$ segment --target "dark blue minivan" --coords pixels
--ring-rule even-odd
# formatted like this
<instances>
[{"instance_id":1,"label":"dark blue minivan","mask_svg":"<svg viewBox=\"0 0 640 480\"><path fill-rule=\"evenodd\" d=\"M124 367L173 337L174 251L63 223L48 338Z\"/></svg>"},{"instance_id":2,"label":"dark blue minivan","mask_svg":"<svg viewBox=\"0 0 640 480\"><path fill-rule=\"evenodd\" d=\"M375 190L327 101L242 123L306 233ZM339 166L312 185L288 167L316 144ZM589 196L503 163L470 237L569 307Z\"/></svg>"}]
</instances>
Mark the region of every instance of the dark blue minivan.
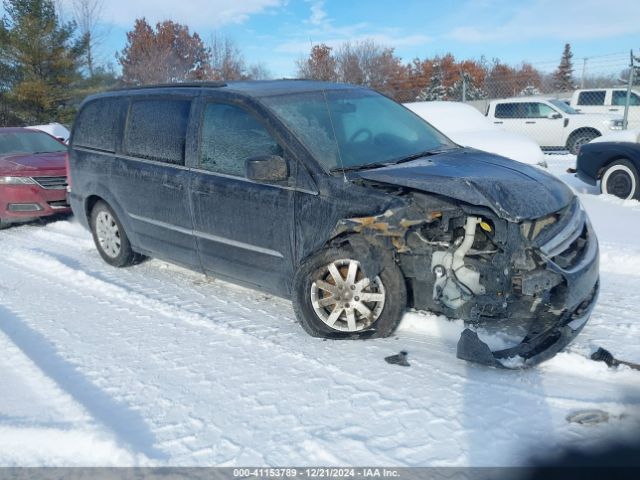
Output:
<instances>
[{"instance_id":1,"label":"dark blue minivan","mask_svg":"<svg viewBox=\"0 0 640 480\"><path fill-rule=\"evenodd\" d=\"M393 333L406 308L423 309L465 320L470 328L462 335L457 354L462 358L499 366L518 356L524 365L541 361L565 346L585 325L598 294L598 245L587 216L572 192L561 182L540 169L458 145L398 103L369 89L349 85L284 79L280 81L181 84L112 91L87 98L81 106L70 140L70 201L76 217L92 231L98 252L106 262L119 268L132 265L149 255L231 281L292 299L296 315L306 331L315 336L334 338L386 337ZM513 347L492 353L472 330L477 325L507 327L520 335Z\"/></svg>"}]
</instances>

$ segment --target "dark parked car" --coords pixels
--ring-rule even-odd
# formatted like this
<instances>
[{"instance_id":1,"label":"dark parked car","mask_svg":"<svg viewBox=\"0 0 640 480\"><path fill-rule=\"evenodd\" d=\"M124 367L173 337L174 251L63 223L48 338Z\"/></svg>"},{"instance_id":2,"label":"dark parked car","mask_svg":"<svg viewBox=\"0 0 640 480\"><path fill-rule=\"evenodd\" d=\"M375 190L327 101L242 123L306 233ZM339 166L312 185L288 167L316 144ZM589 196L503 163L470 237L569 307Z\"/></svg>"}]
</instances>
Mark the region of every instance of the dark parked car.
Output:
<instances>
[{"instance_id":1,"label":"dark parked car","mask_svg":"<svg viewBox=\"0 0 640 480\"><path fill-rule=\"evenodd\" d=\"M0 128L0 228L4 228L14 223L29 221L41 217L71 212L66 199L67 177L67 147L47 133L22 128Z\"/></svg>"},{"instance_id":2,"label":"dark parked car","mask_svg":"<svg viewBox=\"0 0 640 480\"><path fill-rule=\"evenodd\" d=\"M160 258L291 299L300 324L310 335L333 338L387 337L394 331L407 307L423 309L466 320L471 325L522 326L521 343L494 353L468 328L458 344L458 357L498 366L515 356L525 365L541 361L565 346L585 325L598 294L598 245L588 220L577 199L564 184L539 169L479 151L459 147L407 109L372 90L346 85L304 81L267 81L147 87L99 94L84 101L72 132L70 156L72 189L69 196L75 214L92 231L99 254L111 265L122 267L138 262L143 255Z\"/></svg>"},{"instance_id":3,"label":"dark parked car","mask_svg":"<svg viewBox=\"0 0 640 480\"><path fill-rule=\"evenodd\" d=\"M578 178L586 183L596 186L600 180L600 189L602 193L611 194L624 199L640 199L640 183L638 173L640 169L640 144L627 142L602 142L586 144L582 147L578 155L575 172Z\"/></svg>"}]
</instances>

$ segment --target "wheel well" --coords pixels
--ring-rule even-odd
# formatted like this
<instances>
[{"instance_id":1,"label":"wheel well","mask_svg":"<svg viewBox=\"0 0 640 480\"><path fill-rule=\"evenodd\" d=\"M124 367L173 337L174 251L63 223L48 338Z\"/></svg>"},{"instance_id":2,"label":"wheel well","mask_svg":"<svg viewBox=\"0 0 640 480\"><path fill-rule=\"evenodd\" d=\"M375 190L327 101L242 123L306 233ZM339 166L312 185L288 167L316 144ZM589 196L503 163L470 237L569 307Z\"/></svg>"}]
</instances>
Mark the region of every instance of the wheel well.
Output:
<instances>
[{"instance_id":1,"label":"wheel well","mask_svg":"<svg viewBox=\"0 0 640 480\"><path fill-rule=\"evenodd\" d=\"M104 199L96 195L91 195L86 199L85 204L85 213L87 220L90 220L91 213L95 205L98 201L104 201Z\"/></svg>"},{"instance_id":2,"label":"wheel well","mask_svg":"<svg viewBox=\"0 0 640 480\"><path fill-rule=\"evenodd\" d=\"M578 135L580 134L587 133L593 133L597 136L602 136L601 132L594 128L590 127L582 127L577 129L570 134L568 138L568 141L570 141Z\"/></svg>"}]
</instances>

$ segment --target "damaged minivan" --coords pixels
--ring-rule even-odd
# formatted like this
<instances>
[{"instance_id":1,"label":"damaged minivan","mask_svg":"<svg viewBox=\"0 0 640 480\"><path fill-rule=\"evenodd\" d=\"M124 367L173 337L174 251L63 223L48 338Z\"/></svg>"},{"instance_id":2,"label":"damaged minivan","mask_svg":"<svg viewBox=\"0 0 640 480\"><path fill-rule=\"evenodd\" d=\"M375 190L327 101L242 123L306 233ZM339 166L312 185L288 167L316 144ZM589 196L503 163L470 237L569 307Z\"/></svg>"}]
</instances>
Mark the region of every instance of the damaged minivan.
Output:
<instances>
[{"instance_id":1,"label":"damaged minivan","mask_svg":"<svg viewBox=\"0 0 640 480\"><path fill-rule=\"evenodd\" d=\"M70 201L77 218L92 231L98 252L111 266L126 267L150 255L224 279L292 299L296 316L309 335L336 339L386 337L393 333L407 307L465 320L467 325L458 344L458 358L495 366L527 366L545 360L567 345L586 324L596 301L599 286L598 243L581 203L563 183L539 169L484 152L458 146L411 111L379 93L356 86L309 81L276 81L186 84L134 88L95 95L84 101L75 123L70 144ZM481 328L510 332L508 347L492 351L476 332Z\"/></svg>"}]
</instances>

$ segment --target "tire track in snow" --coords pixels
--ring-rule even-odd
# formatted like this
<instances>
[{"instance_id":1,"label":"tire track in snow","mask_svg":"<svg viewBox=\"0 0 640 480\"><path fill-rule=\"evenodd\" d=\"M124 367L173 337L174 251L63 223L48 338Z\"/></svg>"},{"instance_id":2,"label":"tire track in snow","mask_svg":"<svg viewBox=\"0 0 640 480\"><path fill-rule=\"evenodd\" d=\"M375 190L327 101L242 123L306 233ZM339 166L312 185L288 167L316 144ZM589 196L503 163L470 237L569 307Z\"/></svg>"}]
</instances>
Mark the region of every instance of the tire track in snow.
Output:
<instances>
[{"instance_id":1,"label":"tire track in snow","mask_svg":"<svg viewBox=\"0 0 640 480\"><path fill-rule=\"evenodd\" d=\"M207 307L190 301L187 308L168 301L156 299L145 294L135 292L135 285L128 290L122 286L116 285L87 273L68 266L54 257L43 252L35 252L19 249L12 252L11 258L15 263L35 271L42 271L55 278L60 278L74 287L92 291L99 298L97 294L105 295L117 302L123 302L146 310L153 314L160 314L171 320L179 320L189 325L214 331L219 334L232 336L251 348L259 347L271 351L276 350L280 353L292 357L296 361L302 361L323 372L328 369L342 379L348 378L352 381L344 384L363 385L362 391L371 391L363 386L376 389L380 387L378 383L362 378L335 364L330 365L286 347L280 340L259 335L250 329L236 327L233 323L225 323L224 316L219 323L220 316L216 319L202 313ZM543 398L548 401L569 402L577 407L594 404L594 400L580 401L559 395L551 396L543 392L539 393L529 392L513 386L509 375L519 376L528 374L524 372L502 372L502 382L492 384L492 388L499 388L506 392L511 392L531 398ZM437 348L442 349L442 343L435 339L410 334L405 336L405 343L417 345L429 344L430 350ZM481 385L486 384L485 380L476 381L463 374L453 373L439 368L437 373L460 383L472 382ZM386 392L386 399L403 403L406 408L420 408L420 404L410 404L407 397ZM246 305L230 300L229 304L251 311ZM440 352L447 356L456 355L452 352ZM268 314L271 319L280 320L277 316ZM179 297L173 295L173 300L180 301ZM114 307L118 304L112 303ZM472 366L481 369L485 368Z\"/></svg>"},{"instance_id":2,"label":"tire track in snow","mask_svg":"<svg viewBox=\"0 0 640 480\"><path fill-rule=\"evenodd\" d=\"M450 451L460 452L448 461L463 462L467 446L464 441L465 421L460 419L455 406L467 390L481 391L502 403L505 428L519 421L518 404L552 405L557 411L597 405L605 408L626 407L619 402L612 403L607 383L616 381L612 376L597 378L592 388L606 387L598 397L589 399L575 398L556 386L551 396L543 389L530 389L535 372L494 372L478 367L466 367L454 358L454 348L437 338L400 331L401 341L387 340L367 342L322 342L304 336L290 314L280 312L281 308L291 309L286 300L272 299L274 306L245 297L248 291L206 280L202 275L174 271L154 261L129 270L113 270L103 265L95 252L85 249L70 253L69 246L76 242L58 236L43 246L43 236L20 234L17 228L6 252L26 255L11 264L17 278L26 279L39 289L55 292L74 289L84 302L98 302L105 312L155 321L155 311L159 307L164 313L157 318L157 328L179 328L198 337L205 331L211 332L211 341L242 350L255 350L264 363L290 365L310 381L307 388L342 411L356 408L360 403L375 412L385 427L372 433L362 424L341 425L335 433L305 413L309 407L297 404L297 417L286 403L278 402L267 389L248 399L260 416L286 424L291 443L304 438L306 447L286 444L268 454L261 463L275 463L282 458L312 458L310 449L323 450L345 463L363 456L363 442L379 464L421 464L448 460L425 450L416 441L439 443L450 440ZM167 442L176 441L172 447L172 462L196 461L209 458L242 458L243 453L258 458L248 442L235 442L248 446L242 452L229 445L216 453L192 438L197 426L185 427L185 418L176 422L169 416L165 421L154 420L154 433L162 438L162 431L167 432ZM405 370L386 366L381 357L390 349L398 348L410 346L414 368ZM186 385L204 379L187 363L172 367ZM136 394L127 398L126 385L112 380L109 393L144 407ZM58 348L86 371L89 358L58 342ZM134 344L138 322L122 324L117 338ZM441 385L444 380L448 389L433 396L412 395L413 388L425 394L418 384ZM143 350L156 363L172 359L156 348ZM372 375L359 366L340 362L343 354L348 361L369 362L378 375ZM326 400L314 385L330 386L334 391ZM153 387L153 379L141 377L144 389ZM348 398L350 405L335 404L334 398ZM260 312L264 318L248 318L248 312ZM65 339L52 330L47 338ZM43 332L47 330L33 320L29 322ZM287 387L285 372L278 387ZM189 362L210 360L188 356ZM167 398L165 409L172 409L171 398ZM75 335L72 323L65 335ZM239 314L228 314L229 305ZM202 286L189 285L195 278ZM221 348L221 356L233 350ZM182 321L185 315L195 322ZM100 294L105 287L110 295Z\"/></svg>"}]
</instances>

